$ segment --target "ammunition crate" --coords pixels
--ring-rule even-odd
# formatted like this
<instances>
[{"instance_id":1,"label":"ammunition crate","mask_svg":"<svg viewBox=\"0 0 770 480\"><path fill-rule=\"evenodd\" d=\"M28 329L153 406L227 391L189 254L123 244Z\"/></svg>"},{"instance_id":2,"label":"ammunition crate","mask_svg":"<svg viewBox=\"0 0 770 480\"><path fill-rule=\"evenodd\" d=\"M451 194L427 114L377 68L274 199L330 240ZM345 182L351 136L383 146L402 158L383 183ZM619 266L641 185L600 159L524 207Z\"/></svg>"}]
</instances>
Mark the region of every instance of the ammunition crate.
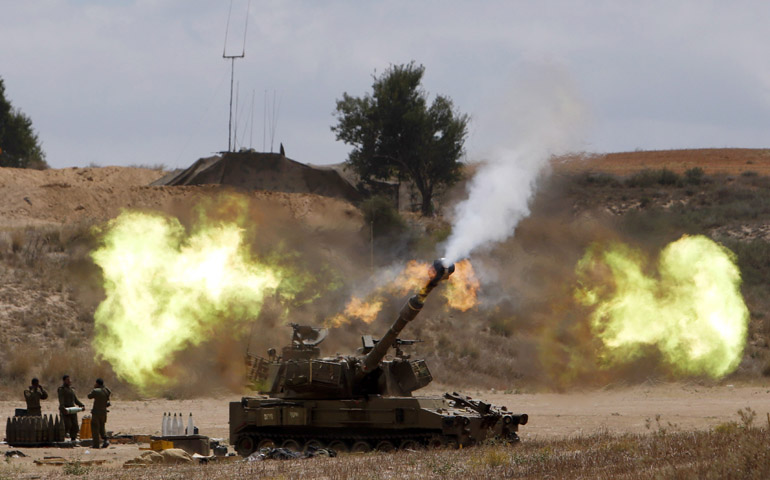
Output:
<instances>
[{"instance_id":1,"label":"ammunition crate","mask_svg":"<svg viewBox=\"0 0 770 480\"><path fill-rule=\"evenodd\" d=\"M154 451L160 451L174 448L175 446L173 441L165 440L150 440L150 449Z\"/></svg>"}]
</instances>

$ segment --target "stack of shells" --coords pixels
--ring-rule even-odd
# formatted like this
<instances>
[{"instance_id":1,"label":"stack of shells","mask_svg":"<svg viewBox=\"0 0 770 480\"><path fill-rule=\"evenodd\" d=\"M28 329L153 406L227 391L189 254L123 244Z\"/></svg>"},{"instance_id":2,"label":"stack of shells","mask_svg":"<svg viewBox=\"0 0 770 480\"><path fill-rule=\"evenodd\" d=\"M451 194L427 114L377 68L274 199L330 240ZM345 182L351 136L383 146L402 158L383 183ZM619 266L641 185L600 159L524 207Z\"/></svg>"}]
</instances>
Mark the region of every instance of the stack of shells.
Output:
<instances>
[{"instance_id":1,"label":"stack of shells","mask_svg":"<svg viewBox=\"0 0 770 480\"><path fill-rule=\"evenodd\" d=\"M185 428L184 422L181 412L178 416L175 412L173 416L169 413L164 413L162 423L161 433L163 437L172 436L177 436L194 435L194 422L192 413L189 414L187 422L187 427Z\"/></svg>"},{"instance_id":2,"label":"stack of shells","mask_svg":"<svg viewBox=\"0 0 770 480\"><path fill-rule=\"evenodd\" d=\"M8 417L6 424L6 441L11 446L32 446L64 442L65 438L65 430L64 425L58 415L45 415L41 416Z\"/></svg>"}]
</instances>

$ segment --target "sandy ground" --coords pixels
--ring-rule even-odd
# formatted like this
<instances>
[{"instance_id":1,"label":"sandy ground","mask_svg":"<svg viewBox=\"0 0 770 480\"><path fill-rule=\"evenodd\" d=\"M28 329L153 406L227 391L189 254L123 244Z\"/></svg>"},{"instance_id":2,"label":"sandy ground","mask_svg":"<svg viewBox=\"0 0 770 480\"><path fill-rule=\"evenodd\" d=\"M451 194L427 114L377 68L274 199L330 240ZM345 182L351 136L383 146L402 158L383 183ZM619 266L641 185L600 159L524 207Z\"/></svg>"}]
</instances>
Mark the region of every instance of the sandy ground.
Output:
<instances>
[{"instance_id":1,"label":"sandy ground","mask_svg":"<svg viewBox=\"0 0 770 480\"><path fill-rule=\"evenodd\" d=\"M602 432L644 434L664 428L670 431L686 431L707 429L728 421L740 421L736 411L749 407L757 413L757 424L764 424L770 411L770 386L726 386L708 387L686 384L666 384L564 394L549 393L527 394L504 394L493 392L464 392L471 395L507 407L512 411L529 413L530 422L519 430L522 441L548 440ZM216 438L227 438L228 418L228 401L238 401L238 396L174 401L173 400L115 401L108 419L107 429L117 433L155 434L159 432L163 412L192 413L201 433ZM124 462L144 453L139 449L147 444L134 445L115 445L103 450L95 450L85 447L69 449L43 448L20 448L29 457L10 460L23 471L43 471L62 467L36 466L32 460L50 456L59 456L75 460L107 460L106 467L120 468ZM14 408L22 406L23 402L2 401L0 409L5 415L11 414ZM0 449L2 455L11 448L3 444ZM53 403L49 402L45 411L52 411Z\"/></svg>"}]
</instances>

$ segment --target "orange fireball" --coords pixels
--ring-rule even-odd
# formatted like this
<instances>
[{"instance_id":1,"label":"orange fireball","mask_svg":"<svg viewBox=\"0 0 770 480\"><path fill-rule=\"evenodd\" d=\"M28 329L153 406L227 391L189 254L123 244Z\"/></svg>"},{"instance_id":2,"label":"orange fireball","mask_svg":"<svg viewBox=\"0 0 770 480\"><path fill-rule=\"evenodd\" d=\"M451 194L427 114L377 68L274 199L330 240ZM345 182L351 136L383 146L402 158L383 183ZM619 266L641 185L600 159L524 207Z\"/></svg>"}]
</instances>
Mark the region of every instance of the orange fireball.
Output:
<instances>
[{"instance_id":1,"label":"orange fireball","mask_svg":"<svg viewBox=\"0 0 770 480\"><path fill-rule=\"evenodd\" d=\"M405 295L421 288L429 282L431 277L432 266L428 263L411 260L393 280L372 292L364 299L354 296L348 303L343 313L338 314L326 322L329 327L339 327L348 324L356 318L368 324L375 320L384 303L383 295ZM444 294L450 308L462 311L466 311L478 305L478 291L481 285L468 259L455 263L455 271L449 278Z\"/></svg>"},{"instance_id":2,"label":"orange fireball","mask_svg":"<svg viewBox=\"0 0 770 480\"><path fill-rule=\"evenodd\" d=\"M478 305L478 291L480 287L480 283L470 262L468 259L457 262L455 265L455 272L449 277L447 287L444 293L450 307L464 312Z\"/></svg>"}]
</instances>

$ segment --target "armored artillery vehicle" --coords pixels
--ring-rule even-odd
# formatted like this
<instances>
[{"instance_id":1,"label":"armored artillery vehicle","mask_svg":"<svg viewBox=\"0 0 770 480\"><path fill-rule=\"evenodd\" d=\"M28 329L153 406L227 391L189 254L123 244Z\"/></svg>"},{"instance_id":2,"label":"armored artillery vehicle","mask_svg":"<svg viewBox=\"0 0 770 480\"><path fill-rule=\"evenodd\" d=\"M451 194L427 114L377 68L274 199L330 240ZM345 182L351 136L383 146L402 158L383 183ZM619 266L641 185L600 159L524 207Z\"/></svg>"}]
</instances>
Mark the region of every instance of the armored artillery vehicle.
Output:
<instances>
[{"instance_id":1,"label":"armored artillery vehicle","mask_svg":"<svg viewBox=\"0 0 770 480\"><path fill-rule=\"evenodd\" d=\"M472 445L492 436L516 442L518 426L527 424L528 414L515 414L496 406L456 393L430 397L411 396L413 392L429 384L433 379L424 360L409 358L400 347L415 342L397 338L404 328L420 311L428 294L454 271L454 265L444 265L443 260L436 260L431 268L430 280L419 292L408 300L386 334L378 341L367 335L362 337L363 346L355 355L321 358L319 346L329 332L325 329L293 324L292 345L283 348L280 355L273 349L268 350L268 358L251 356L251 377L263 388L264 395L243 397L240 402L230 402L230 441L240 455L245 456L261 448L279 446L296 450L325 447L340 451L394 450L446 446L455 447ZM396 349L394 358L386 360L386 355L392 346Z\"/></svg>"}]
</instances>

